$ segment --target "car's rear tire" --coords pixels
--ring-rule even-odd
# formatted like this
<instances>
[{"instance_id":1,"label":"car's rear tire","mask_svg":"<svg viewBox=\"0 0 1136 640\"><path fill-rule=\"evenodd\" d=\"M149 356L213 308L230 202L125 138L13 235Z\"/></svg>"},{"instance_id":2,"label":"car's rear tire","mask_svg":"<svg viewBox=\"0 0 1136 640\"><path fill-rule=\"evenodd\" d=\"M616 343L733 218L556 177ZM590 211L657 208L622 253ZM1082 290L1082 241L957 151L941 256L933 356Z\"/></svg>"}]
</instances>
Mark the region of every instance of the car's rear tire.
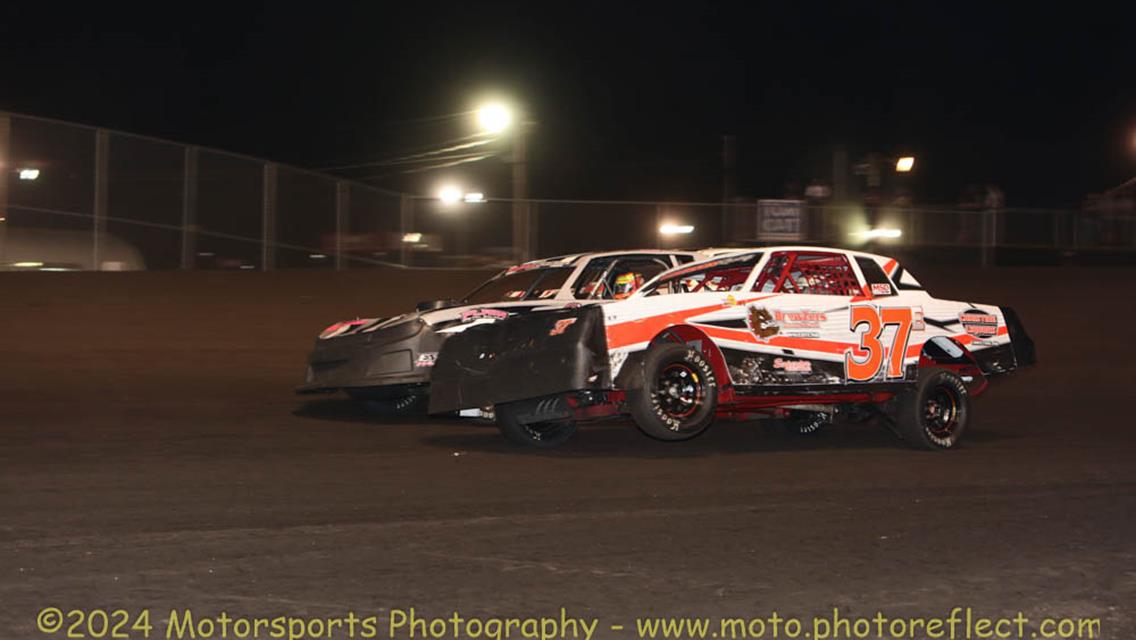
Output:
<instances>
[{"instance_id":1,"label":"car's rear tire","mask_svg":"<svg viewBox=\"0 0 1136 640\"><path fill-rule=\"evenodd\" d=\"M905 443L915 448L930 450L943 450L955 447L966 430L969 417L969 395L965 384L961 378L953 372L943 369L932 368L921 371L915 388L898 395L895 400L895 417L898 430Z\"/></svg>"},{"instance_id":2,"label":"car's rear tire","mask_svg":"<svg viewBox=\"0 0 1136 640\"><path fill-rule=\"evenodd\" d=\"M572 438L577 430L577 424L568 405L562 396L549 396L541 398L532 399L495 405L494 411L498 428L505 437L514 443L542 448L552 448L563 444Z\"/></svg>"},{"instance_id":3,"label":"car's rear tire","mask_svg":"<svg viewBox=\"0 0 1136 640\"><path fill-rule=\"evenodd\" d=\"M628 392L628 410L640 429L648 435L657 439L670 441L687 440L704 432L714 420L717 403L717 383L713 367L700 351L682 344L669 343L655 346L648 350L643 362L643 386Z\"/></svg>"}]
</instances>

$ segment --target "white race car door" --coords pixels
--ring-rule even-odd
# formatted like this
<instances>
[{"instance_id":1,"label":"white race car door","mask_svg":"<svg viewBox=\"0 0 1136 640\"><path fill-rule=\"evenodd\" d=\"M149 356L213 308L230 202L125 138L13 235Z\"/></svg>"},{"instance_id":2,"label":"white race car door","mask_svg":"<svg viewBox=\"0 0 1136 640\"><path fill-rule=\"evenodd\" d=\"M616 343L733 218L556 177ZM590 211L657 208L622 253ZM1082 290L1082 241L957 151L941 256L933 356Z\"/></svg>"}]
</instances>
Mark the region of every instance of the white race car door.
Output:
<instances>
[{"instance_id":1,"label":"white race car door","mask_svg":"<svg viewBox=\"0 0 1136 640\"><path fill-rule=\"evenodd\" d=\"M872 297L844 253L819 250L779 251L771 254L749 292L740 295L739 308L700 321L713 327L709 331L724 354L734 384L744 387L818 387L898 381L906 376L907 341L912 327L912 312L895 296Z\"/></svg>"}]
</instances>

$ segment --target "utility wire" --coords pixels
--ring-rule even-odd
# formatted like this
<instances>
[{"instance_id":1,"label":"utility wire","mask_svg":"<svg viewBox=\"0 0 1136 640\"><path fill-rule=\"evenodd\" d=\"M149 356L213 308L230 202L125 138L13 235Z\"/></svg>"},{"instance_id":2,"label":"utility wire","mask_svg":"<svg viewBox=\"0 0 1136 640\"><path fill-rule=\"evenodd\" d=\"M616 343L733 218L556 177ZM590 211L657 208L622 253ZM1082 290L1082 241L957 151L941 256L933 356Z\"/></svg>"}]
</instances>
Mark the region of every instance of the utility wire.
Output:
<instances>
[{"instance_id":1,"label":"utility wire","mask_svg":"<svg viewBox=\"0 0 1136 640\"><path fill-rule=\"evenodd\" d=\"M436 148L397 157L365 162L319 168L320 171L329 171L344 170L377 166L386 166L420 158L428 158L432 156L484 145L493 142L495 138L480 138L481 133L448 140L438 144L448 145L441 148Z\"/></svg>"},{"instance_id":2,"label":"utility wire","mask_svg":"<svg viewBox=\"0 0 1136 640\"><path fill-rule=\"evenodd\" d=\"M469 153L451 153L457 151L461 151L481 145L485 143L470 143L437 150L431 152L403 158L357 165L353 167L359 169L373 167L383 167L449 160L463 158L475 155L487 155L482 152L476 151Z\"/></svg>"},{"instance_id":3,"label":"utility wire","mask_svg":"<svg viewBox=\"0 0 1136 640\"><path fill-rule=\"evenodd\" d=\"M367 181L375 180L392 175L402 174L416 173L451 167L467 163L474 162L493 157L497 154L488 153L484 154L476 155L453 161L429 166L391 172L370 176L364 176L357 179Z\"/></svg>"}]
</instances>

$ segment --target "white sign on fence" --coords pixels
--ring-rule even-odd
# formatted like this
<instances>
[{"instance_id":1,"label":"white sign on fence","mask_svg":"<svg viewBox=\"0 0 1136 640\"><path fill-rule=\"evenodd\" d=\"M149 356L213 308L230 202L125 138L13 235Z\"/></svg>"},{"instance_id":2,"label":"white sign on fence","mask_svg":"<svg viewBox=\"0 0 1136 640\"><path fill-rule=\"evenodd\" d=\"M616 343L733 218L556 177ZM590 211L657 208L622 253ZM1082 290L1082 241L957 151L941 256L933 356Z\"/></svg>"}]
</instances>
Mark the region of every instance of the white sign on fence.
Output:
<instances>
[{"instance_id":1,"label":"white sign on fence","mask_svg":"<svg viewBox=\"0 0 1136 640\"><path fill-rule=\"evenodd\" d=\"M757 219L758 240L782 240L800 241L804 238L805 215L805 202L801 200L780 200L762 199L758 201Z\"/></svg>"}]
</instances>

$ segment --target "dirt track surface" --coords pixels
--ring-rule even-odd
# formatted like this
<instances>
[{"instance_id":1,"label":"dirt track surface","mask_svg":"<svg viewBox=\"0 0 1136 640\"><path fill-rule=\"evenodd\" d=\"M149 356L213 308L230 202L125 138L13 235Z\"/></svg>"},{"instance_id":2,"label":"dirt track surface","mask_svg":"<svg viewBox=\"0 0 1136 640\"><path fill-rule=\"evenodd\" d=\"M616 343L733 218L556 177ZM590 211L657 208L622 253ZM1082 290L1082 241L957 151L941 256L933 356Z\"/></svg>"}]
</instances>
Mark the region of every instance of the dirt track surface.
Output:
<instances>
[{"instance_id":1,"label":"dirt track surface","mask_svg":"<svg viewBox=\"0 0 1136 640\"><path fill-rule=\"evenodd\" d=\"M1136 441L1131 408L1136 342L1126 338L1136 307L1131 287L1136 271L1071 269L926 270L918 275L938 296L1014 305L1038 344L1041 365L1000 382L976 403L974 429L957 452L928 453L905 450L877 426L848 427L811 440L772 435L750 424L720 424L695 442L661 443L643 437L628 422L585 427L570 445L550 453L514 448L489 427L444 420L384 421L343 400L293 397L313 335L336 319L401 312L420 299L451 296L469 288L481 274L391 271L248 274L0 274L0 638L36 638L35 613L42 607L194 608L203 614L334 616L412 606L437 615L555 614L560 607L626 626L647 615L763 616L772 610L806 617L836 605L851 615L946 615L953 606L974 606L987 615L1100 616L1106 638L1131 638L1136 631ZM599 637L634 637L602 628Z\"/></svg>"}]
</instances>

